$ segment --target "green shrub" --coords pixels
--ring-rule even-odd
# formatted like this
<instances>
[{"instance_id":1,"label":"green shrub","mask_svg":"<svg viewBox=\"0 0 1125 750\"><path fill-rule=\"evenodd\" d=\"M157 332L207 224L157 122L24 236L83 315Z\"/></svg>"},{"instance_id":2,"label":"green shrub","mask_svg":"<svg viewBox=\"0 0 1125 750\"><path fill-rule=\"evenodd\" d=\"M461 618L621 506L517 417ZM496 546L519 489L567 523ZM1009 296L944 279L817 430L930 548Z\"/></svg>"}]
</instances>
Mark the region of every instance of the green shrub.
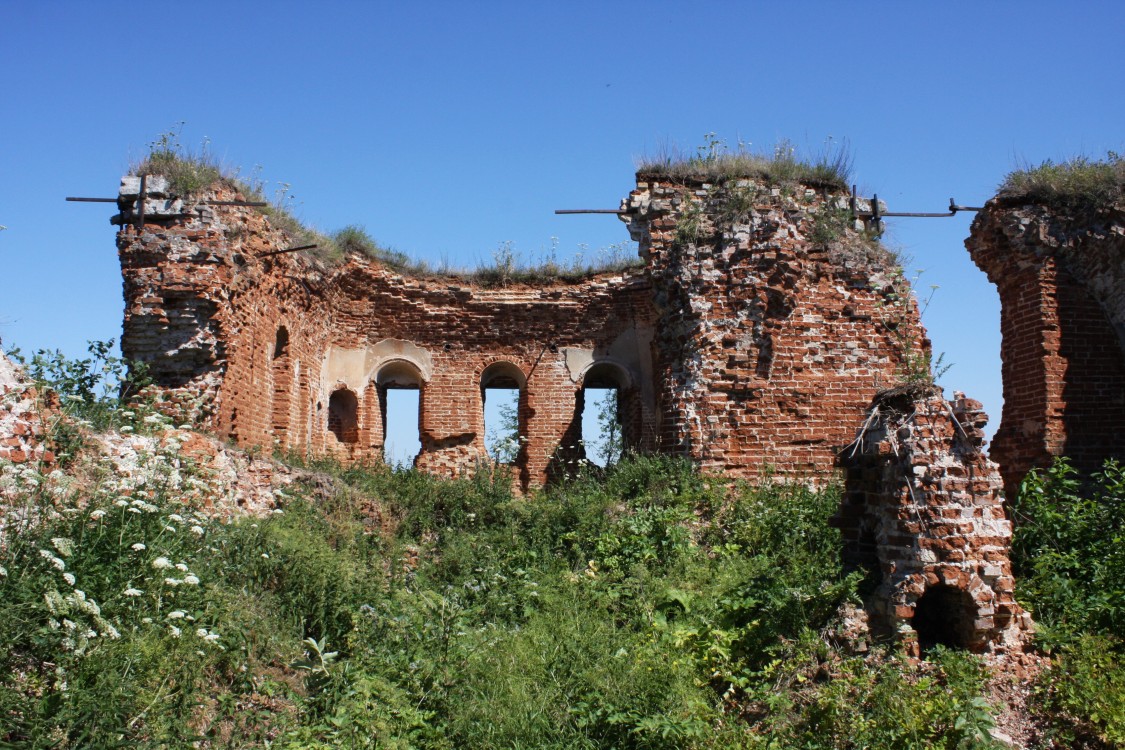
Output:
<instances>
[{"instance_id":1,"label":"green shrub","mask_svg":"<svg viewBox=\"0 0 1125 750\"><path fill-rule=\"evenodd\" d=\"M1037 696L1041 710L1050 722L1053 739L1067 747L1097 746L1099 742L1108 747L1125 747L1125 644L1118 637L1083 635L1061 648L1056 661L1040 679Z\"/></svg>"},{"instance_id":2,"label":"green shrub","mask_svg":"<svg viewBox=\"0 0 1125 750\"><path fill-rule=\"evenodd\" d=\"M1049 469L1030 472L1023 482L1012 512L1015 530L1012 547L1012 561L1018 583L1017 594L1032 609L1045 638L1065 638L1068 633L1089 631L1114 634L1125 632L1125 468L1115 460L1108 461L1096 475L1084 480L1066 459L1057 459Z\"/></svg>"}]
</instances>

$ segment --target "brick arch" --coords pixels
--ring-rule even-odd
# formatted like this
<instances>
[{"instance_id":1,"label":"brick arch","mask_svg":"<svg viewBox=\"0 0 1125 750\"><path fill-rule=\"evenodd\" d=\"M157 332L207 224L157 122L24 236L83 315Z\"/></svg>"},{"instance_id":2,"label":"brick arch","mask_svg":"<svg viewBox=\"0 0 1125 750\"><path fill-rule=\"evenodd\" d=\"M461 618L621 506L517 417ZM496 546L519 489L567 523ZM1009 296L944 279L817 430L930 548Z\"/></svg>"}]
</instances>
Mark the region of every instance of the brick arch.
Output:
<instances>
[{"instance_id":1,"label":"brick arch","mask_svg":"<svg viewBox=\"0 0 1125 750\"><path fill-rule=\"evenodd\" d=\"M389 387L408 388L416 387L421 389L427 379L420 364L408 358L393 358L384 361L377 367L372 379L382 390Z\"/></svg>"},{"instance_id":2,"label":"brick arch","mask_svg":"<svg viewBox=\"0 0 1125 750\"><path fill-rule=\"evenodd\" d=\"M482 389L490 387L513 387L525 392L527 385L527 377L520 366L508 360L495 360L482 369L479 379ZM502 385L505 381L512 385Z\"/></svg>"}]
</instances>

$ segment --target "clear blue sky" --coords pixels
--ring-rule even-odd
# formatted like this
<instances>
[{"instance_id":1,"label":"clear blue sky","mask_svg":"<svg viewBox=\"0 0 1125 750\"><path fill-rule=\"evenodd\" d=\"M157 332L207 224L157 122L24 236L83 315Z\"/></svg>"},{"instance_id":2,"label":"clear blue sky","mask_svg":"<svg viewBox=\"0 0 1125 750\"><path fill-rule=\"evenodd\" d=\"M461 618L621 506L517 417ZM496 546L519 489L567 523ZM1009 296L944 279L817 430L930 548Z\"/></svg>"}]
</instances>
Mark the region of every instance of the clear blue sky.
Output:
<instances>
[{"instance_id":1,"label":"clear blue sky","mask_svg":"<svg viewBox=\"0 0 1125 750\"><path fill-rule=\"evenodd\" d=\"M860 190L877 193L896 211L940 211L953 196L962 204L980 205L1015 164L1124 150L1125 4L1113 2L767 3L605 2L239 2L139 3L0 0L0 226L0 333L5 347L56 348L80 355L87 340L120 337L122 303L110 206L64 203L65 195L112 196L130 160L144 155L147 143L183 120L182 143L196 149L206 136L225 162L292 186L301 218L323 230L361 223L382 243L423 258L474 266L507 240L527 256L559 240L561 257L627 240L623 224L607 216L555 217L554 208L614 207L633 185L634 158L670 141L691 149L708 133L768 149L780 138L815 152L828 137L851 142ZM915 259L908 270L922 268L922 288L940 285L925 318L937 351L953 364L942 383L983 400L996 428L1001 404L998 297L962 247L971 217L893 221L887 240Z\"/></svg>"}]
</instances>

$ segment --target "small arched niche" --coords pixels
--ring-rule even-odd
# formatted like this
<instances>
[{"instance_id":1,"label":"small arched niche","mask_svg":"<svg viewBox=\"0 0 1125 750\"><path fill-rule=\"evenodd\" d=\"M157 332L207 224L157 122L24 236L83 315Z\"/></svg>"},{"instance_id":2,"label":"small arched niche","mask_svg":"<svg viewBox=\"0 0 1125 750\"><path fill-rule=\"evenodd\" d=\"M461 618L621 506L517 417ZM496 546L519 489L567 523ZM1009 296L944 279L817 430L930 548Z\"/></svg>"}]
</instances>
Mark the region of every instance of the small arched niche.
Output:
<instances>
[{"instance_id":1,"label":"small arched niche","mask_svg":"<svg viewBox=\"0 0 1125 750\"><path fill-rule=\"evenodd\" d=\"M292 418L291 409L292 393L294 385L294 369L289 350L290 339L287 327L283 325L277 328L270 367L273 382L272 387L271 426L275 447L282 450L289 448L289 435Z\"/></svg>"},{"instance_id":2,"label":"small arched niche","mask_svg":"<svg viewBox=\"0 0 1125 750\"><path fill-rule=\"evenodd\" d=\"M405 360L392 360L380 366L374 378L379 394L380 407L382 411L384 462L394 467L406 467L413 466L421 449L420 428L422 420L422 391L424 380L419 367Z\"/></svg>"},{"instance_id":3,"label":"small arched niche","mask_svg":"<svg viewBox=\"0 0 1125 750\"><path fill-rule=\"evenodd\" d=\"M334 392L330 395L328 407L328 429L336 438L338 442L345 444L353 444L358 442L358 401L355 393L345 387Z\"/></svg>"},{"instance_id":4,"label":"small arched niche","mask_svg":"<svg viewBox=\"0 0 1125 750\"><path fill-rule=\"evenodd\" d=\"M490 458L497 463L513 464L519 462L526 440L526 376L516 364L504 360L490 365L482 372L480 383L484 417L486 451Z\"/></svg>"},{"instance_id":5,"label":"small arched niche","mask_svg":"<svg viewBox=\"0 0 1125 750\"><path fill-rule=\"evenodd\" d=\"M938 584L927 588L916 604L911 624L917 634L920 648L925 651L939 645L957 649L969 649L974 642L977 607L970 594L963 589L943 584Z\"/></svg>"},{"instance_id":6,"label":"small arched niche","mask_svg":"<svg viewBox=\"0 0 1125 750\"><path fill-rule=\"evenodd\" d=\"M290 338L288 330L286 326L282 325L277 330L275 338L275 343L273 353L273 359L278 359L287 356L289 352L289 342Z\"/></svg>"},{"instance_id":7,"label":"small arched niche","mask_svg":"<svg viewBox=\"0 0 1125 750\"><path fill-rule=\"evenodd\" d=\"M578 394L583 452L586 459L595 465L603 467L616 462L621 456L627 443L626 425L631 421L628 416L631 406L631 378L625 368L614 362L603 361L592 364L584 373L580 390Z\"/></svg>"}]
</instances>

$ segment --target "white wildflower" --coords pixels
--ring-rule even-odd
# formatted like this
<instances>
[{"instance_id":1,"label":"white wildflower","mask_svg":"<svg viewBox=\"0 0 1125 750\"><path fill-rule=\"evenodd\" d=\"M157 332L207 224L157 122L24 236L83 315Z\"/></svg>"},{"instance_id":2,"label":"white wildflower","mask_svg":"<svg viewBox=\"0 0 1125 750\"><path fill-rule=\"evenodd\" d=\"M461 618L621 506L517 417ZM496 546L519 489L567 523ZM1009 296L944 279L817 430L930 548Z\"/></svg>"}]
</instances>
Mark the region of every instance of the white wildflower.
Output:
<instances>
[{"instance_id":1,"label":"white wildflower","mask_svg":"<svg viewBox=\"0 0 1125 750\"><path fill-rule=\"evenodd\" d=\"M63 579L71 586L75 585L76 579L72 573L66 572L63 575Z\"/></svg>"},{"instance_id":2,"label":"white wildflower","mask_svg":"<svg viewBox=\"0 0 1125 750\"><path fill-rule=\"evenodd\" d=\"M97 637L98 633L91 629L87 629L84 634L84 637L88 639Z\"/></svg>"},{"instance_id":3,"label":"white wildflower","mask_svg":"<svg viewBox=\"0 0 1125 750\"><path fill-rule=\"evenodd\" d=\"M123 433L130 433L134 431L134 427L127 425L120 427L120 432Z\"/></svg>"},{"instance_id":4,"label":"white wildflower","mask_svg":"<svg viewBox=\"0 0 1125 750\"><path fill-rule=\"evenodd\" d=\"M167 619L180 619L184 618L186 613L181 610L173 610L167 614Z\"/></svg>"},{"instance_id":5,"label":"white wildflower","mask_svg":"<svg viewBox=\"0 0 1125 750\"><path fill-rule=\"evenodd\" d=\"M107 511L103 509L96 509L90 513L90 519L98 520L107 515Z\"/></svg>"},{"instance_id":6,"label":"white wildflower","mask_svg":"<svg viewBox=\"0 0 1125 750\"><path fill-rule=\"evenodd\" d=\"M122 411L121 414L125 417L131 418L135 416L135 412L131 411Z\"/></svg>"},{"instance_id":7,"label":"white wildflower","mask_svg":"<svg viewBox=\"0 0 1125 750\"><path fill-rule=\"evenodd\" d=\"M69 557L73 552L74 548L74 544L71 539L62 537L55 537L51 539L51 543L60 554L65 557Z\"/></svg>"},{"instance_id":8,"label":"white wildflower","mask_svg":"<svg viewBox=\"0 0 1125 750\"><path fill-rule=\"evenodd\" d=\"M0 577L7 577L8 573L5 567L4 566L0 566Z\"/></svg>"},{"instance_id":9,"label":"white wildflower","mask_svg":"<svg viewBox=\"0 0 1125 750\"><path fill-rule=\"evenodd\" d=\"M123 498L119 498L114 501L114 505L118 507L124 507L129 505L129 501Z\"/></svg>"},{"instance_id":10,"label":"white wildflower","mask_svg":"<svg viewBox=\"0 0 1125 750\"><path fill-rule=\"evenodd\" d=\"M147 416L142 420L147 424L156 424L162 421L160 417L154 414Z\"/></svg>"},{"instance_id":11,"label":"white wildflower","mask_svg":"<svg viewBox=\"0 0 1125 750\"><path fill-rule=\"evenodd\" d=\"M182 562L175 565L176 569L182 572L187 572L188 570L188 566Z\"/></svg>"},{"instance_id":12,"label":"white wildflower","mask_svg":"<svg viewBox=\"0 0 1125 750\"><path fill-rule=\"evenodd\" d=\"M170 632L173 638L179 638L182 632L181 629L175 626L170 626Z\"/></svg>"},{"instance_id":13,"label":"white wildflower","mask_svg":"<svg viewBox=\"0 0 1125 750\"><path fill-rule=\"evenodd\" d=\"M128 597L137 597L142 595L144 591L134 588L130 587L125 590L123 594Z\"/></svg>"},{"instance_id":14,"label":"white wildflower","mask_svg":"<svg viewBox=\"0 0 1125 750\"><path fill-rule=\"evenodd\" d=\"M120 633L112 624L108 623L103 623L103 629L106 635L110 638L115 640L120 638Z\"/></svg>"},{"instance_id":15,"label":"white wildflower","mask_svg":"<svg viewBox=\"0 0 1125 750\"><path fill-rule=\"evenodd\" d=\"M264 559L270 559L270 555L267 553L261 553L261 557Z\"/></svg>"},{"instance_id":16,"label":"white wildflower","mask_svg":"<svg viewBox=\"0 0 1125 750\"><path fill-rule=\"evenodd\" d=\"M184 523L184 518L178 514L170 514L168 517L170 521L173 521L179 523Z\"/></svg>"},{"instance_id":17,"label":"white wildflower","mask_svg":"<svg viewBox=\"0 0 1125 750\"><path fill-rule=\"evenodd\" d=\"M163 569L167 569L173 567L173 564L165 557L161 556L152 561L152 567L159 570Z\"/></svg>"},{"instance_id":18,"label":"white wildflower","mask_svg":"<svg viewBox=\"0 0 1125 750\"><path fill-rule=\"evenodd\" d=\"M200 525L195 525L190 528L191 532L199 536L204 535L204 530Z\"/></svg>"},{"instance_id":19,"label":"white wildflower","mask_svg":"<svg viewBox=\"0 0 1125 750\"><path fill-rule=\"evenodd\" d=\"M183 583L190 585L197 585L200 583L200 579L194 575L189 574L183 579Z\"/></svg>"},{"instance_id":20,"label":"white wildflower","mask_svg":"<svg viewBox=\"0 0 1125 750\"><path fill-rule=\"evenodd\" d=\"M154 620L150 617L144 617L141 622L144 624L152 624Z\"/></svg>"},{"instance_id":21,"label":"white wildflower","mask_svg":"<svg viewBox=\"0 0 1125 750\"><path fill-rule=\"evenodd\" d=\"M204 640L211 642L215 642L220 638L219 634L213 632L203 636Z\"/></svg>"},{"instance_id":22,"label":"white wildflower","mask_svg":"<svg viewBox=\"0 0 1125 750\"><path fill-rule=\"evenodd\" d=\"M195 633L198 637L202 638L206 637L208 633L207 629L203 628L200 628L195 631Z\"/></svg>"},{"instance_id":23,"label":"white wildflower","mask_svg":"<svg viewBox=\"0 0 1125 750\"><path fill-rule=\"evenodd\" d=\"M129 507L128 506L127 511L136 514L141 514L142 512L139 508L133 507Z\"/></svg>"},{"instance_id":24,"label":"white wildflower","mask_svg":"<svg viewBox=\"0 0 1125 750\"><path fill-rule=\"evenodd\" d=\"M142 551L146 549L146 545L144 543L138 542L131 545L131 549L134 551Z\"/></svg>"},{"instance_id":25,"label":"white wildflower","mask_svg":"<svg viewBox=\"0 0 1125 750\"><path fill-rule=\"evenodd\" d=\"M68 619L63 619L62 623L65 628L69 630L74 630L78 626L74 622Z\"/></svg>"},{"instance_id":26,"label":"white wildflower","mask_svg":"<svg viewBox=\"0 0 1125 750\"><path fill-rule=\"evenodd\" d=\"M174 587L180 585L183 581L176 578L168 577L164 579L164 584Z\"/></svg>"},{"instance_id":27,"label":"white wildflower","mask_svg":"<svg viewBox=\"0 0 1125 750\"><path fill-rule=\"evenodd\" d=\"M172 533L176 533L177 529L174 527L170 525L163 527L163 530Z\"/></svg>"}]
</instances>

